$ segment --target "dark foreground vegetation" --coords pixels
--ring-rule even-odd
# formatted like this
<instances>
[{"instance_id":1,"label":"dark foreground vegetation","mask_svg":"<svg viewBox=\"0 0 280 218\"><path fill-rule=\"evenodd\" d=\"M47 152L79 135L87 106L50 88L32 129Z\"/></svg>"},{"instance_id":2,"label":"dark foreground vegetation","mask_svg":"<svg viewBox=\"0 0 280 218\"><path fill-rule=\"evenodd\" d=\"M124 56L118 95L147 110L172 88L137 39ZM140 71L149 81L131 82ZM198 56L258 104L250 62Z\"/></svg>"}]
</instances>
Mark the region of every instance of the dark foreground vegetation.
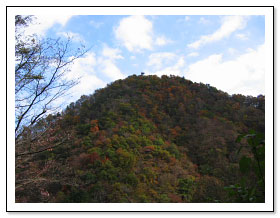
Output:
<instances>
[{"instance_id":1,"label":"dark foreground vegetation","mask_svg":"<svg viewBox=\"0 0 280 218\"><path fill-rule=\"evenodd\" d=\"M83 96L76 102L71 104L61 113L49 115L31 127L25 127L24 132L16 142L16 202L170 202L264 202L264 160L265 96L254 97L239 95L229 95L208 85L195 83L180 77L134 76L115 82L89 96Z\"/></svg>"}]
</instances>

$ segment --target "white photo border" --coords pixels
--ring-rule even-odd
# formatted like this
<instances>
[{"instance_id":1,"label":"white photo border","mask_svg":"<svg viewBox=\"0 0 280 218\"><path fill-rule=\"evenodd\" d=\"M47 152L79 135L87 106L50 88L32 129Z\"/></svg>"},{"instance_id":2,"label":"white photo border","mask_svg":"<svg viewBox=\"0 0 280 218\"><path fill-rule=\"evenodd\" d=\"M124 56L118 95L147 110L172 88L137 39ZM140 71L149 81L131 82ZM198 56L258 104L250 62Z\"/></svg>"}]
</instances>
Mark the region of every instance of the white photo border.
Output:
<instances>
[{"instance_id":1,"label":"white photo border","mask_svg":"<svg viewBox=\"0 0 280 218\"><path fill-rule=\"evenodd\" d=\"M15 211L92 211L96 212L99 211L107 212L112 211L158 211L162 212L167 211L193 211L200 212L205 211L209 212L214 211L231 211L246 211L255 212L260 211L264 212L267 211L274 212L274 113L274 34L274 6L240 6L210 7L206 6L196 7L180 6L176 7L172 6L140 7L124 7L120 6L104 7L95 6L83 7L59 7L55 6L39 7L28 6L24 7L6 6L7 48L7 65L6 69L7 83L7 121L6 125L7 135L6 147L7 157L7 194L6 211L10 212ZM266 161L265 170L265 176L266 180L265 189L265 203L180 203L82 203L15 203L15 169L15 158L14 125L15 121L14 112L14 80L14 74L8 72L14 70L14 17L19 14L24 15L49 14L53 14L57 13L61 14L82 15L265 15L265 71L265 130L266 150L265 157Z\"/></svg>"}]
</instances>

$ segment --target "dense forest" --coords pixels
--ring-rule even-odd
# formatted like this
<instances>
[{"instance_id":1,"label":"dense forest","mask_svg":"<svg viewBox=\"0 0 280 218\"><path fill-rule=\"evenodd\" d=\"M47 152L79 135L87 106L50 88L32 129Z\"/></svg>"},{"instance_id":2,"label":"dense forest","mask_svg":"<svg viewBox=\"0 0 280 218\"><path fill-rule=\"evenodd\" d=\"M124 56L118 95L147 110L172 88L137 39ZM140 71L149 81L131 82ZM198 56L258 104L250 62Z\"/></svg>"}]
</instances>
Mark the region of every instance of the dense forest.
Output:
<instances>
[{"instance_id":1,"label":"dense forest","mask_svg":"<svg viewBox=\"0 0 280 218\"><path fill-rule=\"evenodd\" d=\"M35 125L27 127L16 143L16 202L128 202L157 203L228 202L265 202L264 181L264 142L265 120L265 97L261 95L257 97L239 95L230 95L207 84L195 83L177 76L140 76L132 75L123 80L118 80L88 96L83 96L76 102L71 104L62 112L49 115L39 120Z\"/></svg>"}]
</instances>

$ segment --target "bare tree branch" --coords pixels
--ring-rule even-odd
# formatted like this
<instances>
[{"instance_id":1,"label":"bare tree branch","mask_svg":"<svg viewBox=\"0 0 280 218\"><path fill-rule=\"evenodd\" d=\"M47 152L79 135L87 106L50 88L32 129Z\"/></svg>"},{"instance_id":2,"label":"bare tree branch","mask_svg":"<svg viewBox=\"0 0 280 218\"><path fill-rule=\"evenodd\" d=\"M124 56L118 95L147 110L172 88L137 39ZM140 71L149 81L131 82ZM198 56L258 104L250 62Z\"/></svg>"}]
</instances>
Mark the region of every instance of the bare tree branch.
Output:
<instances>
[{"instance_id":1,"label":"bare tree branch","mask_svg":"<svg viewBox=\"0 0 280 218\"><path fill-rule=\"evenodd\" d=\"M15 126L16 140L24 129L23 126L35 125L37 121L46 114L54 107L52 103L59 98L65 95L69 89L76 85L79 82L76 80L68 80L65 76L69 70L69 67L73 64L75 60L81 57L88 51L80 48L73 49L70 37L64 41L60 38L56 39L39 39L36 35L25 37L20 30L26 26L28 26L31 18L27 19L18 15L16 18L16 64L15 68L16 84L15 89L16 99L15 97L16 105L16 119Z\"/></svg>"},{"instance_id":2,"label":"bare tree branch","mask_svg":"<svg viewBox=\"0 0 280 218\"><path fill-rule=\"evenodd\" d=\"M29 152L18 154L16 154L16 157L18 157L26 155L31 155L35 154L40 153L47 150L52 149L62 144L67 140L65 138L64 140L54 145L43 149L38 151L33 152Z\"/></svg>"}]
</instances>

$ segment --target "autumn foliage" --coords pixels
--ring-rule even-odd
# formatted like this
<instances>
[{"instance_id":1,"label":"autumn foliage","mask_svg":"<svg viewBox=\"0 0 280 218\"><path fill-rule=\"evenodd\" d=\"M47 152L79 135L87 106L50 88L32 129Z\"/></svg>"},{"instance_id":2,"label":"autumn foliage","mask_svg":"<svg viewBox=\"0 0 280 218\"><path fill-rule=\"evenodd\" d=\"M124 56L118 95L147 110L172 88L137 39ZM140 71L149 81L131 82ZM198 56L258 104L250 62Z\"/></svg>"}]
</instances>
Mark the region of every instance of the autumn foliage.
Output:
<instances>
[{"instance_id":1,"label":"autumn foliage","mask_svg":"<svg viewBox=\"0 0 280 218\"><path fill-rule=\"evenodd\" d=\"M123 80L118 80L103 89L96 90L94 94L87 96L83 96L76 102L71 104L60 114L50 115L35 126L29 129L16 146L16 202L144 202L182 203L197 202L235 202L237 198L230 197L225 187L240 183L243 175L239 168L239 161L242 156L250 157L254 156L246 141L236 142L238 135L246 133L251 129L264 134L264 116L265 96L256 97L239 95L230 95L208 85L194 83L181 77L169 76L137 76L133 75ZM257 177L253 170L248 177L248 185L253 184ZM265 199L260 196L260 202ZM237 154L242 145L242 150Z\"/></svg>"}]
</instances>

